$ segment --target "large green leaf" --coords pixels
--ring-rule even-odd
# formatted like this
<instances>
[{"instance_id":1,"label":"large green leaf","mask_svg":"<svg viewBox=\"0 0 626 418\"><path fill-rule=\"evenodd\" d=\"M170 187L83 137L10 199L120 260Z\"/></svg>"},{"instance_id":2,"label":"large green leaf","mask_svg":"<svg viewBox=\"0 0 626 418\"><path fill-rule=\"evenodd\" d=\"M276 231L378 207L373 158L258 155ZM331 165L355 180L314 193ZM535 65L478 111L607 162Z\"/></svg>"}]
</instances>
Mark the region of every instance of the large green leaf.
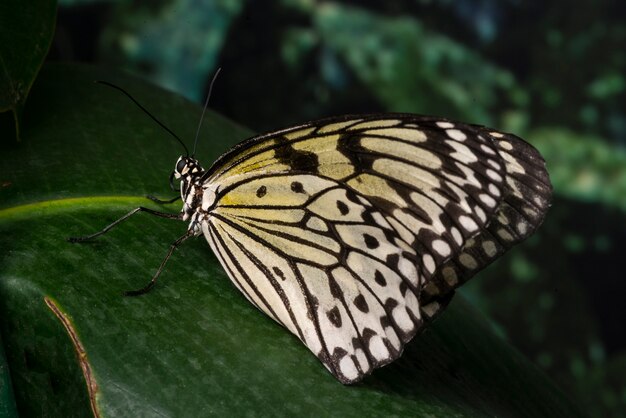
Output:
<instances>
[{"instance_id":1,"label":"large green leaf","mask_svg":"<svg viewBox=\"0 0 626 418\"><path fill-rule=\"evenodd\" d=\"M1 0L0 5L0 112L12 111L14 118L16 137L20 137L20 123L22 111L31 87L44 60L53 37L56 17L56 0Z\"/></svg>"},{"instance_id":2,"label":"large green leaf","mask_svg":"<svg viewBox=\"0 0 626 418\"><path fill-rule=\"evenodd\" d=\"M201 109L184 100L127 76L90 68L65 65L45 68L31 98L30 121L21 144L3 144L0 174L0 326L18 405L22 415L90 415L93 411L104 416L312 415L361 416L536 416L571 417L580 413L534 365L494 334L486 321L459 297L439 320L407 347L403 358L368 377L362 384L349 387L339 384L298 340L252 307L230 282L203 238L184 245L172 258L157 287L147 295L134 298L120 296L123 291L144 285L163 257L169 243L185 232L186 224L140 214L92 244L79 245L66 243L66 237L93 232L138 205L148 205L144 195L152 192L168 197L167 178L181 148L120 94L90 81L102 78L124 86L184 138L191 138ZM199 147L201 160L208 162L250 132L216 115L209 114Z\"/></svg>"}]
</instances>

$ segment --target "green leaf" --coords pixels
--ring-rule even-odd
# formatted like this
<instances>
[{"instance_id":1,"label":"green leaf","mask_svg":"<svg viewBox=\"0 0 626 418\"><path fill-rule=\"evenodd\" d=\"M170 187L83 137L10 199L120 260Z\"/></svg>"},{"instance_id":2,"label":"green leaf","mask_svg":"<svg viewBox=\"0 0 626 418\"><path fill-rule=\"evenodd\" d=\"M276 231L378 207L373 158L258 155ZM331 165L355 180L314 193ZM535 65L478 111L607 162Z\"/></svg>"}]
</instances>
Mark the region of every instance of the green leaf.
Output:
<instances>
[{"instance_id":1,"label":"green leaf","mask_svg":"<svg viewBox=\"0 0 626 418\"><path fill-rule=\"evenodd\" d=\"M170 243L186 231L186 224L139 214L95 242L83 245L69 244L65 238L96 231L138 205L151 205L143 196L150 192L168 198L167 179L181 147L116 91L90 82L101 78L123 86L184 139L192 138L201 109L185 100L127 76L80 66L47 66L31 96L31 120L21 144L1 145L0 232L0 325L20 413L26 416L45 412L52 416L98 414L102 416L166 415L171 416L315 415L320 416L540 416L563 417L580 416L578 409L535 366L493 333L487 321L459 296L435 324L409 344L402 358L354 386L341 386L296 338L258 311L232 285L203 238L185 244L173 256L154 291L137 298L121 297L123 291L144 286L159 264ZM199 158L207 164L250 132L214 114L208 114L199 148ZM166 209L175 212L180 205L169 205Z\"/></svg>"},{"instance_id":2,"label":"green leaf","mask_svg":"<svg viewBox=\"0 0 626 418\"><path fill-rule=\"evenodd\" d=\"M21 115L30 90L47 53L53 37L56 17L56 0L1 0L0 5L0 112L12 111L15 125L15 135L19 141L20 135Z\"/></svg>"}]
</instances>

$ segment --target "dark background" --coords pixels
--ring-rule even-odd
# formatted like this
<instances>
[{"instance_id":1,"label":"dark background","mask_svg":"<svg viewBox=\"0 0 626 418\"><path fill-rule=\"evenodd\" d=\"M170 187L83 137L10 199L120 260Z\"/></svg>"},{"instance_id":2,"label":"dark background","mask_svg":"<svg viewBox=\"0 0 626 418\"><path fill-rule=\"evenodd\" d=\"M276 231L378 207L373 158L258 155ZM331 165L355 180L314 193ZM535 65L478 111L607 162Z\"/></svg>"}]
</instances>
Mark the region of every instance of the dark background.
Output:
<instances>
[{"instance_id":1,"label":"dark background","mask_svg":"<svg viewBox=\"0 0 626 418\"><path fill-rule=\"evenodd\" d=\"M201 103L215 69L222 67L209 107L261 133L319 117L348 113L393 111L431 114L489 126L521 135L538 148L546 158L555 190L553 206L540 232L487 269L463 289L463 293L492 319L494 328L541 367L594 416L626 416L626 259L624 255L626 230L626 3L617 1L549 1L446 0L317 2L309 0L254 1L234 0L165 0L142 2L61 0L56 33L48 60L89 62L128 70ZM220 141L205 131L200 140Z\"/></svg>"}]
</instances>

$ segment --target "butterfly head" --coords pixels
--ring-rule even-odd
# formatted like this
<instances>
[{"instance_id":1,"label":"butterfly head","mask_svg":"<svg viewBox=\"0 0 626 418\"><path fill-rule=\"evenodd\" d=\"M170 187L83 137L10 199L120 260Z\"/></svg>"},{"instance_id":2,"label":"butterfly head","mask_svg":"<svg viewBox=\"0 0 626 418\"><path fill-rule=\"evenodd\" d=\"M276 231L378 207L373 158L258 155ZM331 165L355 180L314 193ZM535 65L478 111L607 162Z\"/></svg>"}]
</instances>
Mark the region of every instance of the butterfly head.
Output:
<instances>
[{"instance_id":1,"label":"butterfly head","mask_svg":"<svg viewBox=\"0 0 626 418\"><path fill-rule=\"evenodd\" d=\"M185 156L181 156L177 161L174 171L174 178L178 179L190 177L194 177L200 174L204 171L197 160L191 157Z\"/></svg>"},{"instance_id":2,"label":"butterfly head","mask_svg":"<svg viewBox=\"0 0 626 418\"><path fill-rule=\"evenodd\" d=\"M188 156L180 156L177 161L173 172L170 177L170 185L174 191L179 190L174 185L174 179L181 180L181 185L180 190L183 191L197 179L204 174L204 170L196 159Z\"/></svg>"}]
</instances>

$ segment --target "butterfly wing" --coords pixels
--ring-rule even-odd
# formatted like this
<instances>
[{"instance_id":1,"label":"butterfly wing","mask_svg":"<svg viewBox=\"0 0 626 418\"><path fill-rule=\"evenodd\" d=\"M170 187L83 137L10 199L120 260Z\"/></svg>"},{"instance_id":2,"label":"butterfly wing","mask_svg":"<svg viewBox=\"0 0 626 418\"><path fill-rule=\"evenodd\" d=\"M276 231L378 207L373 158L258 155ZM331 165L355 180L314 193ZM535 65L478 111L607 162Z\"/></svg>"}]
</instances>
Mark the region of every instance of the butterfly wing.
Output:
<instances>
[{"instance_id":1,"label":"butterfly wing","mask_svg":"<svg viewBox=\"0 0 626 418\"><path fill-rule=\"evenodd\" d=\"M342 383L353 383L400 355L405 344L450 301L454 289L516 242L521 241L537 227L546 212L551 189L542 159L535 149L518 138L479 127L416 115L390 114L326 119L247 140L220 158L207 173L205 184L219 185L216 203L203 232L234 283L253 304L297 335Z\"/></svg>"},{"instance_id":2,"label":"butterfly wing","mask_svg":"<svg viewBox=\"0 0 626 418\"><path fill-rule=\"evenodd\" d=\"M427 313L436 312L446 303L448 293L461 285L513 246L530 236L542 222L550 204L552 188L545 166L545 162L537 150L521 139L513 135L494 131L488 128L473 126L476 133L492 140L497 149L497 153L506 169L505 188L493 217L477 234L465 241L461 251L441 264L433 280L423 288L420 300L428 307ZM494 165L496 160L492 158L490 164Z\"/></svg>"}]
</instances>

